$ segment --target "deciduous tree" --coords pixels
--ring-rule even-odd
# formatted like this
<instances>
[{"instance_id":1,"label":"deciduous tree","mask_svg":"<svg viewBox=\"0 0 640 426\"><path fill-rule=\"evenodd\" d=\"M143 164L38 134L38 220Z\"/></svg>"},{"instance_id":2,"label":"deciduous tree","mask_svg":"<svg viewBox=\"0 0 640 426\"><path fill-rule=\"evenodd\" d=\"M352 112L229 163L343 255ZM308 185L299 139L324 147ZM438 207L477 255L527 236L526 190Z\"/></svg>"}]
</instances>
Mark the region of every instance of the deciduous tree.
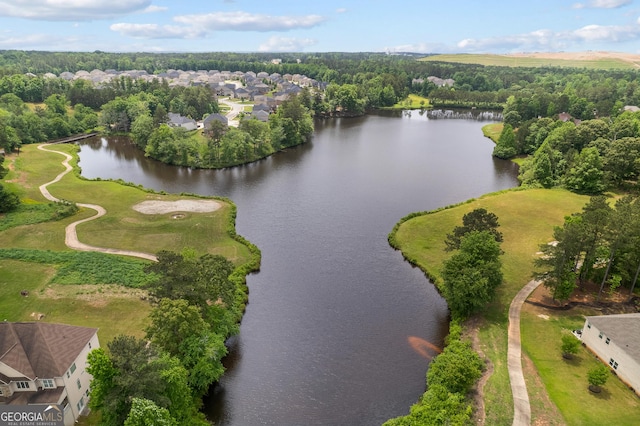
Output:
<instances>
[{"instance_id":1,"label":"deciduous tree","mask_svg":"<svg viewBox=\"0 0 640 426\"><path fill-rule=\"evenodd\" d=\"M501 252L499 244L495 239L494 235L486 231L473 231L462 238L460 250L444 263L442 274L443 282L442 291L454 317L464 318L485 306L491 301L497 287L502 281L501 263L499 259Z\"/></svg>"}]
</instances>

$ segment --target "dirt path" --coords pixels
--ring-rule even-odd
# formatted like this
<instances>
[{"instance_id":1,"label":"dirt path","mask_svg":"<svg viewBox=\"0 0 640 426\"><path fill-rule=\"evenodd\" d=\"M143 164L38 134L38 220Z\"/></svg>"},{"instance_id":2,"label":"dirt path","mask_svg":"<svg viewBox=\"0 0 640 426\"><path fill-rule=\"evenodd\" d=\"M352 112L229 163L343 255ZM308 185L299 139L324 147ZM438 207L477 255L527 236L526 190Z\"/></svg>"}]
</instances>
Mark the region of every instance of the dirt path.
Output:
<instances>
[{"instance_id":1,"label":"dirt path","mask_svg":"<svg viewBox=\"0 0 640 426\"><path fill-rule=\"evenodd\" d=\"M540 285L541 281L530 281L526 286L521 289L511 302L509 313L508 340L507 362L514 404L514 413L513 426L529 426L531 423L531 409L522 366L521 350L520 327L520 314L522 305L529 295Z\"/></svg>"},{"instance_id":2,"label":"dirt path","mask_svg":"<svg viewBox=\"0 0 640 426\"><path fill-rule=\"evenodd\" d=\"M88 208L96 211L96 215L69 224L65 229L65 242L66 246L72 249L80 251L92 251L140 258L157 261L157 257L147 253L91 246L80 242L78 238L76 228L79 224L93 220L105 215L107 212L102 206L91 204L76 203L79 207ZM49 144L42 144L37 147L43 151L55 153L62 155L66 158L62 163L66 170L59 174L51 181L40 186L39 189L45 198L54 202L62 201L54 196L48 191L48 186L58 182L73 169L68 162L73 158L66 153L46 148Z\"/></svg>"}]
</instances>

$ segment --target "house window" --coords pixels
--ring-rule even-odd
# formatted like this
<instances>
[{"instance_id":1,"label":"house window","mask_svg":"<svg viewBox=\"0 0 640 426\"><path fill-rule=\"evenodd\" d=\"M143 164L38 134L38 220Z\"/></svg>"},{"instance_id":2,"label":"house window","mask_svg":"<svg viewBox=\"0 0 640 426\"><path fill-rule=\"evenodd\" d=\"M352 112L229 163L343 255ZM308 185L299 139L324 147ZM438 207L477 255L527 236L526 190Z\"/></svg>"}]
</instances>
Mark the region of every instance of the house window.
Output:
<instances>
[{"instance_id":1,"label":"house window","mask_svg":"<svg viewBox=\"0 0 640 426\"><path fill-rule=\"evenodd\" d=\"M56 388L56 387L55 383L53 379L42 379L42 382L43 388L47 389L51 389Z\"/></svg>"},{"instance_id":2,"label":"house window","mask_svg":"<svg viewBox=\"0 0 640 426\"><path fill-rule=\"evenodd\" d=\"M609 365L613 368L617 370L618 364L613 358L610 358Z\"/></svg>"},{"instance_id":3,"label":"house window","mask_svg":"<svg viewBox=\"0 0 640 426\"><path fill-rule=\"evenodd\" d=\"M73 363L70 368L70 374L73 374L75 372L76 368L76 364L74 363Z\"/></svg>"},{"instance_id":4,"label":"house window","mask_svg":"<svg viewBox=\"0 0 640 426\"><path fill-rule=\"evenodd\" d=\"M608 345L610 342L610 338L607 337L605 343Z\"/></svg>"},{"instance_id":5,"label":"house window","mask_svg":"<svg viewBox=\"0 0 640 426\"><path fill-rule=\"evenodd\" d=\"M90 341L88 344L89 349L91 349L92 348L91 343Z\"/></svg>"},{"instance_id":6,"label":"house window","mask_svg":"<svg viewBox=\"0 0 640 426\"><path fill-rule=\"evenodd\" d=\"M27 381L19 381L21 382L16 382L16 387L19 389L29 389L30 387L30 383Z\"/></svg>"},{"instance_id":7,"label":"house window","mask_svg":"<svg viewBox=\"0 0 640 426\"><path fill-rule=\"evenodd\" d=\"M601 339L602 339L603 335L603 334L604 333L600 332L598 337Z\"/></svg>"},{"instance_id":8,"label":"house window","mask_svg":"<svg viewBox=\"0 0 640 426\"><path fill-rule=\"evenodd\" d=\"M587 328L590 329L591 329L591 324L589 323L587 323Z\"/></svg>"},{"instance_id":9,"label":"house window","mask_svg":"<svg viewBox=\"0 0 640 426\"><path fill-rule=\"evenodd\" d=\"M77 379L77 385L78 389L81 389L81 383L79 379Z\"/></svg>"},{"instance_id":10,"label":"house window","mask_svg":"<svg viewBox=\"0 0 640 426\"><path fill-rule=\"evenodd\" d=\"M78 401L77 406L78 412L81 412L84 407L84 397L83 397Z\"/></svg>"}]
</instances>

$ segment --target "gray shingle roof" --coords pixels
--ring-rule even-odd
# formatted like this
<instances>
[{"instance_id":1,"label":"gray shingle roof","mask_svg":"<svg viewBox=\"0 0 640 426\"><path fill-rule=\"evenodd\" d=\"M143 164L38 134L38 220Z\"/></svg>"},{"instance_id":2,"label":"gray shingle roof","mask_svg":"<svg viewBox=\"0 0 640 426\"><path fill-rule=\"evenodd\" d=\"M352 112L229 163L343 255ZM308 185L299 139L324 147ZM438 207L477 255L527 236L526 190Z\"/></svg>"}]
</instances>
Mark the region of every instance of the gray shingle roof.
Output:
<instances>
[{"instance_id":1,"label":"gray shingle roof","mask_svg":"<svg viewBox=\"0 0 640 426\"><path fill-rule=\"evenodd\" d=\"M620 314L614 315L592 316L586 317L587 321L611 339L611 341L624 350L635 360L640 364L640 313L635 313L631 314Z\"/></svg>"}]
</instances>

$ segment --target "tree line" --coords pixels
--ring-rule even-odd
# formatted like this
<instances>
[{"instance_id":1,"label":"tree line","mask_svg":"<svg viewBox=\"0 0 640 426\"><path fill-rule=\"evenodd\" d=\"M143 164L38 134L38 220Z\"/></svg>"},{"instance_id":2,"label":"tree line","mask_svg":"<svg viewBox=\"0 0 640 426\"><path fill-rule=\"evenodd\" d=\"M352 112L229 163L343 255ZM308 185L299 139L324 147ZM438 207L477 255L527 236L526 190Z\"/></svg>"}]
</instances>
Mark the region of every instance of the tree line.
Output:
<instances>
[{"instance_id":1,"label":"tree line","mask_svg":"<svg viewBox=\"0 0 640 426\"><path fill-rule=\"evenodd\" d=\"M539 271L536 275L550 290L555 300L566 301L576 289L583 288L590 282L598 284L598 298L605 291L612 293L624 288L629 288L629 298L632 298L640 273L640 201L637 196L627 195L617 200L612 207L605 196L593 196L581 211L565 218L564 224L554 229L554 241L541 247L542 256L536 261Z\"/></svg>"},{"instance_id":2,"label":"tree line","mask_svg":"<svg viewBox=\"0 0 640 426\"><path fill-rule=\"evenodd\" d=\"M529 156L521 163L519 178L523 185L546 187L562 186L579 193L598 194L608 189L623 187L629 189L634 186L640 173L640 112L625 111L614 117L595 118L583 121L563 120L548 118L536 119L521 123L516 130L506 116L504 127L492 154L500 158L511 158L521 154Z\"/></svg>"},{"instance_id":3,"label":"tree line","mask_svg":"<svg viewBox=\"0 0 640 426\"><path fill-rule=\"evenodd\" d=\"M58 75L65 71L72 72L97 69L121 71L135 69L144 70L151 74L164 72L170 69L248 71L287 74L302 74L322 82L339 86L354 85L357 89L359 99L369 108L389 106L411 93L433 98L432 104L439 106L481 107L500 108L511 98L507 112L517 113L522 121L567 112L580 119L593 118L593 109L602 115L611 115L622 106L640 104L640 94L637 70L593 70L573 68L542 67L536 68L487 66L426 61L421 61L415 56L389 55L378 53L187 53L164 53L47 52L0 51L0 95L10 91L31 102L41 101L52 93L55 85L82 84L42 80L41 76L48 72ZM455 80L454 87L438 87L426 79L430 76ZM41 88L45 96L38 100ZM281 63L271 63L276 57Z\"/></svg>"},{"instance_id":4,"label":"tree line","mask_svg":"<svg viewBox=\"0 0 640 426\"><path fill-rule=\"evenodd\" d=\"M418 402L412 406L408 415L389 420L383 426L448 425L470 425L473 410L468 398L468 393L482 374L484 365L479 356L462 337L462 324L465 319L487 306L492 300L496 290L503 280L500 262L502 235L498 230L499 225L497 216L483 208L478 208L462 216L462 225L456 226L446 237L445 242L446 250L455 252L444 264L442 275L442 282L439 288L450 309L452 318L446 346L441 354L437 355L431 363L426 375L427 390Z\"/></svg>"},{"instance_id":5,"label":"tree line","mask_svg":"<svg viewBox=\"0 0 640 426\"><path fill-rule=\"evenodd\" d=\"M200 410L203 397L224 372L222 359L227 353L225 342L228 337L237 333L246 294L239 280L233 278L235 266L223 256L206 254L199 257L188 250L181 254L167 251L158 252L158 262L148 265L145 270L152 278L146 287L155 305L150 314L150 319L144 339L121 335L108 342L107 347L95 349L89 353L87 371L92 375L90 407L101 412L101 424L108 426L160 424L174 426L209 425Z\"/></svg>"}]
</instances>

